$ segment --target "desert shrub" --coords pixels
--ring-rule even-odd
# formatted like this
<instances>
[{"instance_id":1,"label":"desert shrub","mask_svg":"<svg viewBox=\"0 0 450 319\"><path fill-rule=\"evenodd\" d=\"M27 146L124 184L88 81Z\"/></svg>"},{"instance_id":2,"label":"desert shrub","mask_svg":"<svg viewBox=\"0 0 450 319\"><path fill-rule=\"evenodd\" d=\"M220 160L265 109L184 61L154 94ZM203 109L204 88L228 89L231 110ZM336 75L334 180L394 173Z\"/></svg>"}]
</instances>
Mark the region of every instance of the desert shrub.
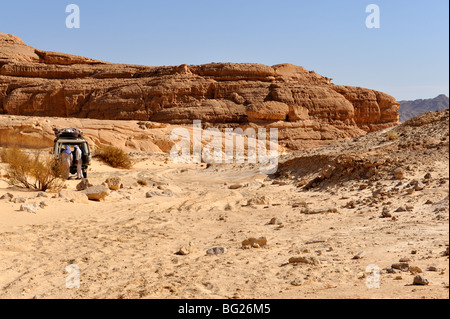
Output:
<instances>
[{"instance_id":1,"label":"desert shrub","mask_svg":"<svg viewBox=\"0 0 450 319\"><path fill-rule=\"evenodd\" d=\"M397 132L390 130L392 131L387 132L387 139L391 141L396 140L400 139L399 138L399 136Z\"/></svg>"},{"instance_id":2,"label":"desert shrub","mask_svg":"<svg viewBox=\"0 0 450 319\"><path fill-rule=\"evenodd\" d=\"M7 173L9 177L9 184L38 191L47 191L45 190L57 191L61 190L64 185L64 181L60 177L60 167L51 157L43 158L39 152L35 152L33 155L29 155L17 148L8 148L1 151L0 156L3 162L8 164Z\"/></svg>"},{"instance_id":3,"label":"desert shrub","mask_svg":"<svg viewBox=\"0 0 450 319\"><path fill-rule=\"evenodd\" d=\"M137 182L137 183L142 186L146 186L149 184L144 180L139 179Z\"/></svg>"},{"instance_id":4,"label":"desert shrub","mask_svg":"<svg viewBox=\"0 0 450 319\"><path fill-rule=\"evenodd\" d=\"M101 146L96 149L95 156L97 157L106 164L112 167L117 168L121 168L128 169L132 167L134 163L129 155L121 149L113 146Z\"/></svg>"}]
</instances>

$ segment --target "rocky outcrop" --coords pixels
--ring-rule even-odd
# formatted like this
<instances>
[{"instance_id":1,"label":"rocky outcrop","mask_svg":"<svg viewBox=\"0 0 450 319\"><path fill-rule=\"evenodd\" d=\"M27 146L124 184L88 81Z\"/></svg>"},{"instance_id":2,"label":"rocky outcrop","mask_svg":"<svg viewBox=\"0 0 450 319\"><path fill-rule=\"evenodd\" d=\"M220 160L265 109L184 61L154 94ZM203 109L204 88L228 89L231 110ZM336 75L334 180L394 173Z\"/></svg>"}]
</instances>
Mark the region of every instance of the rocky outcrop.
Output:
<instances>
[{"instance_id":1,"label":"rocky outcrop","mask_svg":"<svg viewBox=\"0 0 450 319\"><path fill-rule=\"evenodd\" d=\"M136 120L175 124L191 124L193 120L201 120L205 126L228 127L246 126L255 127L278 128L280 143L294 149L304 149L337 139L356 136L398 124L398 104L393 97L378 91L355 87L333 85L330 79L298 66L287 64L271 66L256 64L215 63L204 65L185 65L166 67L154 67L114 64L67 54L41 51L26 45L17 37L0 33L0 114L103 119L112 120Z\"/></svg>"},{"instance_id":2,"label":"rocky outcrop","mask_svg":"<svg viewBox=\"0 0 450 319\"><path fill-rule=\"evenodd\" d=\"M422 114L429 112L439 111L449 109L449 97L443 94L441 94L434 98L430 99L421 99L409 101L404 101L406 100L399 101L400 105L399 110L399 118L402 123L410 119Z\"/></svg>"}]
</instances>

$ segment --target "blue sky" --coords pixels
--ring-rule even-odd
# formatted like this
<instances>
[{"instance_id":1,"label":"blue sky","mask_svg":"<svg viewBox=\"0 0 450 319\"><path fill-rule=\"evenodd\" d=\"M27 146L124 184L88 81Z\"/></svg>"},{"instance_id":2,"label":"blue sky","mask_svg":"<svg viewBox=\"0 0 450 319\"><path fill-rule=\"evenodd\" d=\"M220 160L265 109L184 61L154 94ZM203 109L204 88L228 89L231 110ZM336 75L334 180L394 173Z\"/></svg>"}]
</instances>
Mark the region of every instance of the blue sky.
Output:
<instances>
[{"instance_id":1,"label":"blue sky","mask_svg":"<svg viewBox=\"0 0 450 319\"><path fill-rule=\"evenodd\" d=\"M366 87L382 91L392 95L399 100L436 97L439 93L449 94L449 0L416 1L412 0L320 0L316 1L288 0L269 1L265 0L170 0L158 1L70 0L10 1L0 0L0 32L18 35L29 45L45 50L75 54L111 62L157 66L161 65L202 64L213 62L250 62L270 65L288 63L299 65L334 79L332 83ZM373 3L380 7L380 29L370 29L366 28L366 6ZM73 3L80 7L80 29L67 29L65 22L67 17L66 6Z\"/></svg>"}]
</instances>

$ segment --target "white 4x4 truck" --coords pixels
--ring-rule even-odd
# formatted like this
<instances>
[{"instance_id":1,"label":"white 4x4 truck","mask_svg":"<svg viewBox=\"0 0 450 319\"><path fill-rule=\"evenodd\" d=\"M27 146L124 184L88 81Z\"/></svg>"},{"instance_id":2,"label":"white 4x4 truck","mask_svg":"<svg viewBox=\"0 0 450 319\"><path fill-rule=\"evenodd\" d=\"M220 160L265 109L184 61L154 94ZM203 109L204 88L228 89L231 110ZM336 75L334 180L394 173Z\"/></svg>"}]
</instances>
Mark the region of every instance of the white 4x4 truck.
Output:
<instances>
[{"instance_id":1,"label":"white 4x4 truck","mask_svg":"<svg viewBox=\"0 0 450 319\"><path fill-rule=\"evenodd\" d=\"M92 158L89 147L87 141L83 138L83 134L80 130L72 128L68 128L64 129L54 129L56 137L54 143L53 153L56 160L59 161L61 160L61 155L63 151L66 147L68 145L73 152L74 146L78 145L82 153L82 167L83 177L87 179L87 171L88 167L91 163ZM77 166L73 160L70 170L70 174L77 174Z\"/></svg>"}]
</instances>

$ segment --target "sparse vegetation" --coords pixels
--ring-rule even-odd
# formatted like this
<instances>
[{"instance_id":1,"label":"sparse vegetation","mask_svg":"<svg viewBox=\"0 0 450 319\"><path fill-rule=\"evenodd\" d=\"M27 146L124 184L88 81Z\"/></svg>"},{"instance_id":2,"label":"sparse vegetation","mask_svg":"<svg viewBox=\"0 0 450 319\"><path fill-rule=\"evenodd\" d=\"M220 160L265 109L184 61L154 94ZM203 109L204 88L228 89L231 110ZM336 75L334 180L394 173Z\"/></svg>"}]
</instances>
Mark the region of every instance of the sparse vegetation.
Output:
<instances>
[{"instance_id":1,"label":"sparse vegetation","mask_svg":"<svg viewBox=\"0 0 450 319\"><path fill-rule=\"evenodd\" d=\"M112 146L101 146L96 149L95 156L97 157L106 164L112 167L117 168L130 169L134 164L134 163L130 156L120 148Z\"/></svg>"},{"instance_id":2,"label":"sparse vegetation","mask_svg":"<svg viewBox=\"0 0 450 319\"><path fill-rule=\"evenodd\" d=\"M397 132L396 132L392 130L388 132L387 135L387 139L391 141L396 140L398 140L400 138Z\"/></svg>"},{"instance_id":3,"label":"sparse vegetation","mask_svg":"<svg viewBox=\"0 0 450 319\"><path fill-rule=\"evenodd\" d=\"M145 180L141 180L141 179L137 181L138 184L142 186L147 186L148 184Z\"/></svg>"},{"instance_id":4,"label":"sparse vegetation","mask_svg":"<svg viewBox=\"0 0 450 319\"><path fill-rule=\"evenodd\" d=\"M60 167L50 158L42 158L41 153L36 151L33 155L29 155L17 148L8 148L1 151L0 156L3 162L9 164L7 171L9 178L9 184L37 191L46 191L48 190L57 192L64 186L64 182L60 177Z\"/></svg>"}]
</instances>

